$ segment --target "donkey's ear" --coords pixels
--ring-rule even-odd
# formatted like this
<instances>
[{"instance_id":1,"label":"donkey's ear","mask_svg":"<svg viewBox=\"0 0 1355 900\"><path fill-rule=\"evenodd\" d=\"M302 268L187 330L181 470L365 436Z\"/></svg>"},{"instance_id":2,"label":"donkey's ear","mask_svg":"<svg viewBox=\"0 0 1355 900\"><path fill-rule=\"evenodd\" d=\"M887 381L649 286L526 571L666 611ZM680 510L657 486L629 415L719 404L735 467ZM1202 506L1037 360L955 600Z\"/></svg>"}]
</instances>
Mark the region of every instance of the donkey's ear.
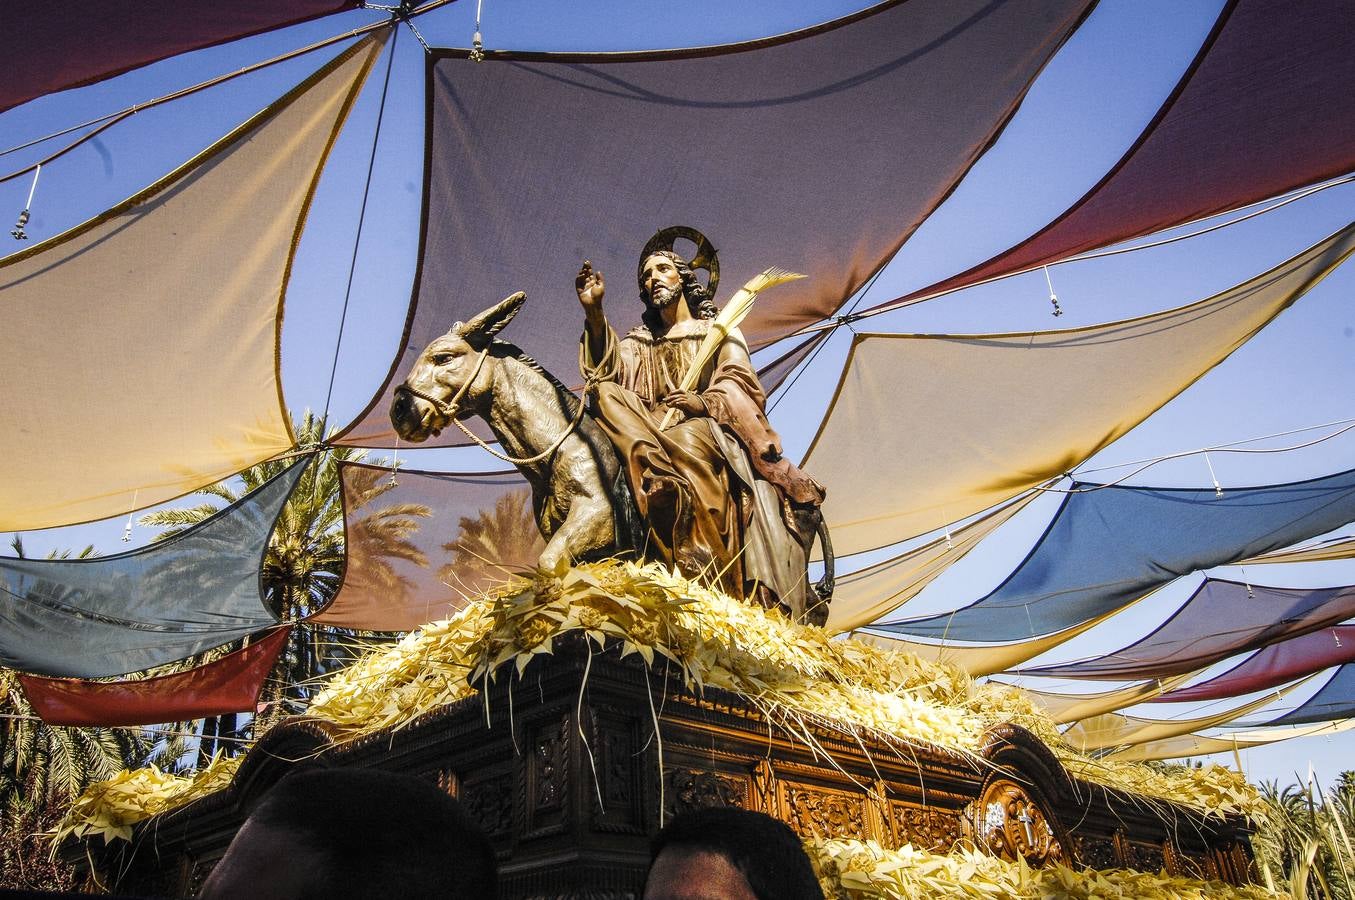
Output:
<instances>
[{"instance_id":1,"label":"donkey's ear","mask_svg":"<svg viewBox=\"0 0 1355 900\"><path fill-rule=\"evenodd\" d=\"M526 293L518 291L492 307L483 311L459 327L459 331L463 338L474 347L481 348L489 343L497 333L509 324L521 308L526 299Z\"/></svg>"}]
</instances>

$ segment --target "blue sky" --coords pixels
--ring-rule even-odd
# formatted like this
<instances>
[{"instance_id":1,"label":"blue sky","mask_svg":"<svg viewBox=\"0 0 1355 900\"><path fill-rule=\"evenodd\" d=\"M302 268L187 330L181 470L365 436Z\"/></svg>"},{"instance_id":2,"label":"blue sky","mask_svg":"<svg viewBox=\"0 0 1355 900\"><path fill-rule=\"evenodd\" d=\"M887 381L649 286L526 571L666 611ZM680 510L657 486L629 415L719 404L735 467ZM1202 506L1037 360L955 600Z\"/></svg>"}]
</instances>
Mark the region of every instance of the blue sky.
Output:
<instances>
[{"instance_id":1,"label":"blue sky","mask_svg":"<svg viewBox=\"0 0 1355 900\"><path fill-rule=\"evenodd\" d=\"M1104 0L1043 73L1001 139L874 283L860 307L872 306L965 268L1020 240L1081 196L1125 151L1174 85L1214 21L1222 0ZM342 342L338 330L377 108L375 82L360 99L321 185L288 291L283 350L284 390L291 409L324 409L337 347L331 421L344 422L367 404L397 348L413 274L422 162L423 52L407 28L399 35ZM1348 184L1204 237L1108 259L1054 267L1050 272L1065 315L1052 319L1043 274L1021 276L861 323L857 329L921 332L996 332L1074 327L1138 315L1198 299L1265 269L1348 223L1355 187ZM1349 419L1355 314L1349 303L1355 272L1340 269L1242 349L1140 427L1086 463L1085 470ZM136 116L43 171L28 231L38 240L77 223L122 199L223 134L317 66L328 50ZM489 48L555 50L644 49L728 42L787 31L858 9L863 2L693 2L688 3L484 0L482 31ZM39 99L0 116L0 150L382 17L375 11L357 11L165 61L95 86ZM956 608L1000 582L1035 541L1058 499L1042 498L909 605L910 615ZM1355 455L1355 437L1347 435L1300 451L1252 455L1210 455L1220 481L1226 486L1290 481L1346 469ZM802 453L824 413L850 337L837 334L771 414L792 456ZM1051 662L1095 654L1130 642L1159 623L1199 582L1189 577L1047 657ZM1245 752L1244 763L1252 778L1287 778L1310 759L1326 780L1355 758L1355 735L1340 735ZM1245 577L1260 584L1315 586L1355 583L1355 563L1251 567ZM93 542L104 553L120 551L125 517L105 523L24 535L31 554ZM417 20L421 33L434 45L467 46L474 27L475 4L462 0ZM1133 484L1207 485L1210 473L1198 456L1148 469ZM465 470L500 466L476 450L409 453L411 466ZM29 190L27 178L0 184L0 216L17 215ZM0 172L19 168L49 147L0 156ZM1246 446L1283 447L1321 436L1319 429ZM1198 715L1199 708L1149 707L1146 715ZM106 373L136 390L135 364ZM1049 403L1078 392L1077 384L1050 384ZM575 302L566 282L555 301ZM147 529L136 528L135 544L150 539ZM1239 579L1236 566L1214 574ZM513 338L531 351L530 334ZM1113 478L1121 469L1087 476Z\"/></svg>"}]
</instances>

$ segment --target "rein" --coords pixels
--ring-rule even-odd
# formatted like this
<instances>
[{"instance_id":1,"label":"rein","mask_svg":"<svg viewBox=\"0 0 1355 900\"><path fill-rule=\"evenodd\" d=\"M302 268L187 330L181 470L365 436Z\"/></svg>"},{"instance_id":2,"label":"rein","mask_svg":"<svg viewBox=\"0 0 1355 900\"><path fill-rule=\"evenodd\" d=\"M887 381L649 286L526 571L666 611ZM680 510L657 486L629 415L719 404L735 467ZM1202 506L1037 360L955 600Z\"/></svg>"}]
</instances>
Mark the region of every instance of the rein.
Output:
<instances>
[{"instance_id":1,"label":"rein","mask_svg":"<svg viewBox=\"0 0 1355 900\"><path fill-rule=\"evenodd\" d=\"M474 369L470 377L449 401L445 402L404 384L397 387L395 391L404 391L431 404L439 414L445 416L476 444L496 458L517 466L535 463L552 455L579 425L585 412L586 403L580 399L575 417L555 440L543 451L531 457L517 458L499 452L476 435L458 419L461 401L471 385L479 375L489 351L488 345L479 355ZM588 388L585 384L585 397Z\"/></svg>"}]
</instances>

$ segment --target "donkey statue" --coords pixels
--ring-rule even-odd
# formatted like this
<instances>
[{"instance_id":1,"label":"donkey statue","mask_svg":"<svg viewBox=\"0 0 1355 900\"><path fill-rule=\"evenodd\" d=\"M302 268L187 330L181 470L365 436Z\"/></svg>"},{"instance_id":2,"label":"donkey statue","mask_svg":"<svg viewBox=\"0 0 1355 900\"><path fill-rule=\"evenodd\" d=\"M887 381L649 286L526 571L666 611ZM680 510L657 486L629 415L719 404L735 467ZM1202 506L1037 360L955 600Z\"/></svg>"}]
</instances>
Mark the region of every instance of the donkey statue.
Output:
<instances>
[{"instance_id":1,"label":"donkey statue","mask_svg":"<svg viewBox=\"0 0 1355 900\"><path fill-rule=\"evenodd\" d=\"M531 486L536 522L547 542L538 563L549 571L569 562L638 552L644 545L644 529L622 467L611 444L575 394L517 347L495 337L519 312L527 296L519 291L430 342L418 357L405 380L395 388L389 417L402 440L421 443L450 425L478 414L488 425L503 451L501 457L516 465ZM814 587L804 619L817 625L825 621L833 580L833 560L825 526L815 510L815 521L802 524L802 533L819 536L825 560L825 576Z\"/></svg>"}]
</instances>

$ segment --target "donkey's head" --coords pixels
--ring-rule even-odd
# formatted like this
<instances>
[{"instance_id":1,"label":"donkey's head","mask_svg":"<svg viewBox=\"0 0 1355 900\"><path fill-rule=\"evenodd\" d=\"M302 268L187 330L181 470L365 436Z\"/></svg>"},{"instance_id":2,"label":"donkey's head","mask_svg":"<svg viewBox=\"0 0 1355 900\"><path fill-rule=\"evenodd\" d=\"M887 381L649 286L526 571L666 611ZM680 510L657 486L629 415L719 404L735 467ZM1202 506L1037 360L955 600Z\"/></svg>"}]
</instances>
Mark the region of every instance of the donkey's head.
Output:
<instances>
[{"instance_id":1,"label":"donkey's head","mask_svg":"<svg viewBox=\"0 0 1355 900\"><path fill-rule=\"evenodd\" d=\"M456 322L450 330L427 345L415 361L406 379L395 389L390 412L391 422L402 439L418 443L438 434L454 418L471 415L490 389L495 361L488 351L495 335L513 319L526 299L525 293L517 292L464 323Z\"/></svg>"}]
</instances>

